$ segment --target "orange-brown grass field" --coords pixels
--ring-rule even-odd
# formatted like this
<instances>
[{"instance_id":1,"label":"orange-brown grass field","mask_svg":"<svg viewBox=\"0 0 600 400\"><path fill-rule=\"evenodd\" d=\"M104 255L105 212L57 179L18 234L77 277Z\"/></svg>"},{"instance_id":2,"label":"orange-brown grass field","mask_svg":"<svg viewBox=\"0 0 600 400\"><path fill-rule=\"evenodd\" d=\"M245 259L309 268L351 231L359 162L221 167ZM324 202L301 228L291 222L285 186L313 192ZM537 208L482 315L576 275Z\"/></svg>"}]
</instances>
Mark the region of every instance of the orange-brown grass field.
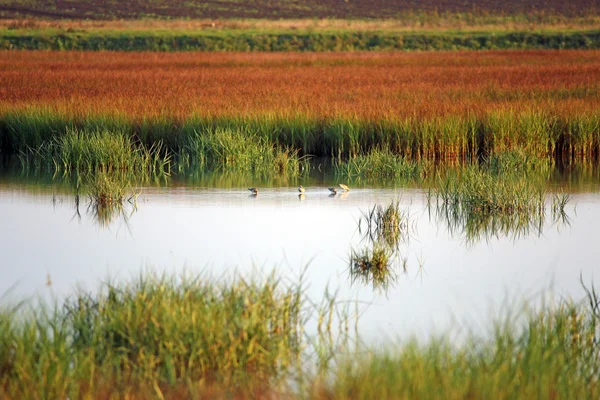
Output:
<instances>
[{"instance_id":1,"label":"orange-brown grass field","mask_svg":"<svg viewBox=\"0 0 600 400\"><path fill-rule=\"evenodd\" d=\"M350 155L375 147L386 146L408 157L452 157L500 150L507 147L520 146L544 156L562 154L596 156L600 146L598 123L600 119L600 51L488 51L490 52L284 54L280 53L127 53L85 52L3 52L0 56L0 128L3 135L2 146L9 153L24 144L31 146L61 130L61 126L92 121L109 127L124 124L144 140L153 141L161 139L176 151L186 132L220 124L254 129L280 144L297 148L303 153L322 155Z\"/></svg>"}]
</instances>

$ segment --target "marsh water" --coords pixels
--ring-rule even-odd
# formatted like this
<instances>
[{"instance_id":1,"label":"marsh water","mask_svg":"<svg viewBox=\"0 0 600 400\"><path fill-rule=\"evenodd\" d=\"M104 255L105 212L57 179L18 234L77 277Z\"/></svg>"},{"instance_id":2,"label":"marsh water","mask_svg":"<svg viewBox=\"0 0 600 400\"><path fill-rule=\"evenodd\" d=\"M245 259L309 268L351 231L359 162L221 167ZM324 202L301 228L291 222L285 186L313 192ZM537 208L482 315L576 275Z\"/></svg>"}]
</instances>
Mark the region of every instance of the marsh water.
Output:
<instances>
[{"instance_id":1,"label":"marsh water","mask_svg":"<svg viewBox=\"0 0 600 400\"><path fill-rule=\"evenodd\" d=\"M321 299L326 288L337 293L338 300L360 305L359 333L373 342L413 335L426 336L449 329L487 329L489 319L525 299L536 301L542 298L541 293L550 293L554 296L582 299L585 293L579 281L590 282L599 276L600 247L598 243L598 223L600 219L600 187L595 179L556 179L549 191L571 191L573 196L566 208L566 215L554 216L548 209L544 217L520 229L489 227L477 230L454 223L432 206L426 190L418 185L375 186L354 184L350 192L331 196L327 188L337 182L331 177L322 177L291 182L277 181L260 185L258 196L251 196L247 188L254 182L216 177L172 180L142 187L135 205L128 203L114 215L99 215L84 196L77 198L63 185L54 181L5 173L0 178L0 250L1 256L0 303L27 298L61 299L79 289L95 291L103 280L126 281L144 271L199 274L203 276L226 277L236 271L246 274L267 274L273 272L296 283L302 273L310 297ZM356 278L350 273L349 260L351 250L365 248L369 241L359 223L362 215L376 204L387 204L398 199L400 209L409 214L409 228L399 244L392 278L384 286ZM298 195L297 184L303 184L306 189L304 196Z\"/></svg>"}]
</instances>

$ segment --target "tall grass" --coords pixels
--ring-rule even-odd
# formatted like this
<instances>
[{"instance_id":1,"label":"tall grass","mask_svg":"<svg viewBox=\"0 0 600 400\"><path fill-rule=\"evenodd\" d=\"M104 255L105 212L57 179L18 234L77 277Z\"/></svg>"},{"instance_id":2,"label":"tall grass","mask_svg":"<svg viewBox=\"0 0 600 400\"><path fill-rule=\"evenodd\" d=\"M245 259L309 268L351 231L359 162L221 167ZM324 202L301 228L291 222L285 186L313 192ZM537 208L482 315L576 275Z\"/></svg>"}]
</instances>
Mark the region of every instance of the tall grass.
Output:
<instances>
[{"instance_id":1,"label":"tall grass","mask_svg":"<svg viewBox=\"0 0 600 400\"><path fill-rule=\"evenodd\" d=\"M337 160L336 170L338 174L354 178L385 179L419 178L430 174L434 163L452 164L458 162L472 162L485 155L493 163L493 157L514 157L514 163L526 163L527 169L549 169L556 160L562 164L595 162L600 155L600 118L594 114L569 116L562 118L552 115L537 116L541 126L523 123L533 118L527 113L509 112L478 116L442 118L363 120L352 117L346 120L338 118L318 118L307 115L267 115L228 117L192 117L182 120L171 118L148 118L141 122L123 120L118 117L73 119L41 110L30 111L0 115L0 150L5 154L27 154L61 169L120 168L140 168L156 171L169 169L172 154L183 165L202 167L217 166L228 168L259 169L261 156L273 168L289 172L303 167L301 156L333 157Z\"/></svg>"},{"instance_id":2,"label":"tall grass","mask_svg":"<svg viewBox=\"0 0 600 400\"><path fill-rule=\"evenodd\" d=\"M435 162L474 161L486 156L517 150L538 158L592 162L600 155L599 125L600 52L513 52L401 54L270 54L226 53L197 55L193 53L155 54L151 61L143 54L130 54L7 52L0 59L0 85L6 92L0 102L0 152L10 154L39 146L65 134L67 130L105 130L122 132L147 148L159 142L170 152L178 155L194 136L219 129L249 132L282 149L298 150L299 154L350 159L366 155L373 150L388 151L408 161L431 160Z\"/></svg>"},{"instance_id":3,"label":"tall grass","mask_svg":"<svg viewBox=\"0 0 600 400\"><path fill-rule=\"evenodd\" d=\"M125 395L134 392L160 397L181 386L187 391L215 385L230 393L272 392L285 387L302 365L301 355L309 345L304 329L309 317L328 313L311 304L301 285L287 285L274 275L259 279L236 276L231 280L217 280L202 276L172 277L145 275L125 285L105 284L97 294L79 292L61 304L17 311L4 309L0 314L0 357L0 393L11 398L69 398L94 397L101 393Z\"/></svg>"},{"instance_id":4,"label":"tall grass","mask_svg":"<svg viewBox=\"0 0 600 400\"><path fill-rule=\"evenodd\" d=\"M149 148L135 144L131 136L121 131L97 130L92 131L71 129L67 127L64 135L51 138L36 148L30 148L22 153L24 165L32 164L41 166L45 165L57 172L68 173L72 172L85 173L105 172L110 173L119 173L126 172L144 175L154 175L168 173L170 168L170 155L166 153L162 146L161 142L156 142Z\"/></svg>"},{"instance_id":5,"label":"tall grass","mask_svg":"<svg viewBox=\"0 0 600 400\"><path fill-rule=\"evenodd\" d=\"M256 176L283 175L297 176L302 173L308 172L309 164L306 157L300 157L297 150L291 150L287 148L281 148L250 130L237 128L231 129L217 128L213 130L205 130L200 133L197 132L189 138L182 151L181 160L182 168L188 167L192 169L217 169L225 171L237 171L243 173L251 173Z\"/></svg>"},{"instance_id":6,"label":"tall grass","mask_svg":"<svg viewBox=\"0 0 600 400\"><path fill-rule=\"evenodd\" d=\"M476 166L470 166L460 171L452 171L439 178L438 185L435 191L436 202L450 209L460 210L461 213L474 214L533 214L543 212L545 197L545 189L534 184L526 177L494 175L487 173Z\"/></svg>"},{"instance_id":7,"label":"tall grass","mask_svg":"<svg viewBox=\"0 0 600 400\"><path fill-rule=\"evenodd\" d=\"M352 179L364 178L368 180L386 181L403 179L408 180L421 180L433 171L433 164L427 160L419 162L407 160L404 156L400 156L393 153L388 149L374 149L364 154L358 155L347 160L348 161L339 160L334 163L334 168L336 175Z\"/></svg>"},{"instance_id":8,"label":"tall grass","mask_svg":"<svg viewBox=\"0 0 600 400\"><path fill-rule=\"evenodd\" d=\"M583 398L596 398L600 393L600 353L598 349L600 314L598 308L598 298L590 294L591 306L566 300L555 303L548 302L540 309L528 308L501 316L495 321L486 337L470 334L462 346L455 346L448 335L443 335L425 342L419 340L407 341L397 346L387 345L382 349L357 357L350 357L341 364L328 384L321 386L314 398L343 399L410 399L430 399L434 398L461 399L553 398L558 399Z\"/></svg>"},{"instance_id":9,"label":"tall grass","mask_svg":"<svg viewBox=\"0 0 600 400\"><path fill-rule=\"evenodd\" d=\"M4 398L193 398L246 398L271 397L329 399L414 398L493 398L595 398L599 395L600 357L597 346L600 339L600 299L594 288L583 285L588 297L580 303L565 299L508 309L494 320L485 334L466 333L456 342L451 332L440 334L429 339L415 338L376 347L362 343L353 351L346 340L338 341L334 336L348 337L348 317L334 297L326 296L321 305L315 305L306 295L303 285L285 284L273 274L260 280L236 276L231 280L216 280L203 276L174 278L163 276L145 275L126 284L106 284L96 293L78 292L63 302L31 308L24 304L0 308L0 395ZM306 329L312 318L319 325L314 337Z\"/></svg>"}]
</instances>

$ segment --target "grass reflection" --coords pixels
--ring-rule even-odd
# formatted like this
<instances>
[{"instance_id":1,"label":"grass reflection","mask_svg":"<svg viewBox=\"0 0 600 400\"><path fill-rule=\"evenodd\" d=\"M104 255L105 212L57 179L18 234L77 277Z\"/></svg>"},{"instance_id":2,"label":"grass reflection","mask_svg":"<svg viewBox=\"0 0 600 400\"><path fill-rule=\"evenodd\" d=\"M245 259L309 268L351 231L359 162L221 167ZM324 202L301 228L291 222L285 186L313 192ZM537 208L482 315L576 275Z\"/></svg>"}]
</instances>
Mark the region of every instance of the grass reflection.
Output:
<instances>
[{"instance_id":1,"label":"grass reflection","mask_svg":"<svg viewBox=\"0 0 600 400\"><path fill-rule=\"evenodd\" d=\"M396 282L399 270L398 265L402 264L405 272L407 260L401 255L401 245L409 242L412 228L410 213L406 210L401 210L399 200L393 200L386 206L378 204L363 212L358 222L358 230L362 237L362 242L366 242L366 246L361 249L351 248L349 259L349 271L351 283L360 282L364 285L372 284L373 289L386 292Z\"/></svg>"}]
</instances>

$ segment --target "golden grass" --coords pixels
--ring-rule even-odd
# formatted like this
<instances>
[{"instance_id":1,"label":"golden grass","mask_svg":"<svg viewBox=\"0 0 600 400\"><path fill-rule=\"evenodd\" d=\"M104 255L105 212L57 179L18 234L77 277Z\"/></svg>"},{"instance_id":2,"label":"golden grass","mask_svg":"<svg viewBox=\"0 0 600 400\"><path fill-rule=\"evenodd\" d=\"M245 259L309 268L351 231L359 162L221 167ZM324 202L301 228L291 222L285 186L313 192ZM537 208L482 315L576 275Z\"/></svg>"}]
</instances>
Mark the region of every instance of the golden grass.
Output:
<instances>
[{"instance_id":1,"label":"golden grass","mask_svg":"<svg viewBox=\"0 0 600 400\"><path fill-rule=\"evenodd\" d=\"M530 31L550 29L555 30L586 29L596 29L600 23L600 17L594 14L578 17L553 16L543 14L522 16L451 14L440 15L428 14L407 14L404 18L386 19L282 19L275 20L261 19L185 19L99 20L80 20L7 19L0 20L0 29L41 30L50 29L98 31L114 30L133 31L197 31L201 30L220 31L252 30L259 31L370 31L401 32L458 30L467 31L497 30L504 31Z\"/></svg>"},{"instance_id":2,"label":"golden grass","mask_svg":"<svg viewBox=\"0 0 600 400\"><path fill-rule=\"evenodd\" d=\"M229 116L284 115L304 114L313 117L338 117L367 119L436 117L478 115L500 110L549 112L560 116L598 112L600 104L600 51L509 51L430 53L348 53L335 54L193 53L24 52L0 52L0 114L35 107L75 116L96 115L119 115L130 118L161 116L185 118L195 115Z\"/></svg>"}]
</instances>

